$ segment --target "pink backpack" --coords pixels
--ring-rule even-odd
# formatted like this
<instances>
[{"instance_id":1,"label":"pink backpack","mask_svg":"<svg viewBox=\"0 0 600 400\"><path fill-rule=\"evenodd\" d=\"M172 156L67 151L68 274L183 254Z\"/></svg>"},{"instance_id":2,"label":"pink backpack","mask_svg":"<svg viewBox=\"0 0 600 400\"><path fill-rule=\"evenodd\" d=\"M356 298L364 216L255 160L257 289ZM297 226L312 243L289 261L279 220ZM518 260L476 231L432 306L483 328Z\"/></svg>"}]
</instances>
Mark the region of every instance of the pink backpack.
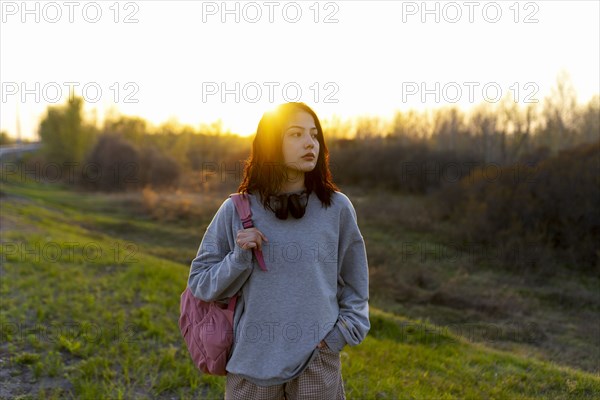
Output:
<instances>
[{"instance_id":1,"label":"pink backpack","mask_svg":"<svg viewBox=\"0 0 600 400\"><path fill-rule=\"evenodd\" d=\"M181 295L179 327L193 361L197 368L206 374L215 375L227 375L226 366L233 341L233 317L238 294L231 298L228 305L215 302L205 302L193 296L188 286ZM233 200L243 225L245 229L253 227L250 208L249 199L245 194L234 193L229 196ZM254 249L254 254L262 270L267 271L261 251Z\"/></svg>"}]
</instances>

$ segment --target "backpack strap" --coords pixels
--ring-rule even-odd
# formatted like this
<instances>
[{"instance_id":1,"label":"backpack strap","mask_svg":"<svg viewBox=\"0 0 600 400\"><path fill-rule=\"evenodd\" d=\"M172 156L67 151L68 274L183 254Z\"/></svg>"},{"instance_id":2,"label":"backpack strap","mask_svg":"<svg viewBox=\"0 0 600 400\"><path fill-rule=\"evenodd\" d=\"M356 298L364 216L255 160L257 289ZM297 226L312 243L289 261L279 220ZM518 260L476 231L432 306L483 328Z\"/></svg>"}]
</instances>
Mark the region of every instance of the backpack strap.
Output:
<instances>
[{"instance_id":1,"label":"backpack strap","mask_svg":"<svg viewBox=\"0 0 600 400\"><path fill-rule=\"evenodd\" d=\"M236 207L239 216L242 222L242 226L246 229L254 227L254 225L251 218L252 214L251 213L249 196L244 193L234 193L229 196L233 201ZM267 268L265 264L263 254L261 250L257 248L253 248L253 252L262 271L267 271Z\"/></svg>"}]
</instances>

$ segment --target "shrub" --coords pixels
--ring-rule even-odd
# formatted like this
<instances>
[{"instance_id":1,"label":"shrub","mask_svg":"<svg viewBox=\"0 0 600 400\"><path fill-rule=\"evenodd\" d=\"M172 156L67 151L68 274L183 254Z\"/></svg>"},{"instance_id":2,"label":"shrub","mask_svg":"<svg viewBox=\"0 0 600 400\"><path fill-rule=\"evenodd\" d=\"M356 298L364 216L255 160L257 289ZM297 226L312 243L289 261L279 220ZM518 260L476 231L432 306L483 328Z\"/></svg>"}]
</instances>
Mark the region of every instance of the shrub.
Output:
<instances>
[{"instance_id":1,"label":"shrub","mask_svg":"<svg viewBox=\"0 0 600 400\"><path fill-rule=\"evenodd\" d=\"M154 146L147 146L142 149L140 157L140 163L139 174L141 185L150 185L154 187L171 187L176 185L180 172L179 164L171 157L163 154Z\"/></svg>"},{"instance_id":2,"label":"shrub","mask_svg":"<svg viewBox=\"0 0 600 400\"><path fill-rule=\"evenodd\" d=\"M576 269L591 272L600 270L600 208L600 176L599 171L600 143L582 145L561 152L555 156L547 158L532 167L519 164L500 168L493 180L484 169L478 169L454 187L449 187L439 192L438 197L443 215L458 223L458 229L465 239L481 241L485 244L503 243L506 247L506 261L513 262L514 268L531 267L548 261L547 252L540 251L540 246L549 250L563 262L571 265ZM527 252L527 257L513 257L517 251L522 255ZM546 273L552 266L545 264Z\"/></svg>"},{"instance_id":3,"label":"shrub","mask_svg":"<svg viewBox=\"0 0 600 400\"><path fill-rule=\"evenodd\" d=\"M461 154L451 151L433 150L422 143L413 143L407 144L394 138L372 138L360 140L342 140L332 143L331 160L332 173L336 181L342 185L358 185L368 188L378 186L410 193L423 194L446 184L457 181L463 176L467 175L477 165L482 163L476 158L468 154Z\"/></svg>"},{"instance_id":4,"label":"shrub","mask_svg":"<svg viewBox=\"0 0 600 400\"><path fill-rule=\"evenodd\" d=\"M107 191L120 191L132 188L138 187L139 183L138 168L140 161L140 155L137 149L129 142L118 135L114 134L103 134L98 139L96 144L88 156L86 162L86 168L82 170L83 186L89 189Z\"/></svg>"},{"instance_id":5,"label":"shrub","mask_svg":"<svg viewBox=\"0 0 600 400\"><path fill-rule=\"evenodd\" d=\"M141 151L128 141L119 135L109 133L101 136L87 158L86 167L82 172L82 184L89 189L107 191L121 191L131 189L138 189L149 185L155 187L170 187L177 184L180 170L177 162L170 157L162 154L155 146L146 146Z\"/></svg>"}]
</instances>

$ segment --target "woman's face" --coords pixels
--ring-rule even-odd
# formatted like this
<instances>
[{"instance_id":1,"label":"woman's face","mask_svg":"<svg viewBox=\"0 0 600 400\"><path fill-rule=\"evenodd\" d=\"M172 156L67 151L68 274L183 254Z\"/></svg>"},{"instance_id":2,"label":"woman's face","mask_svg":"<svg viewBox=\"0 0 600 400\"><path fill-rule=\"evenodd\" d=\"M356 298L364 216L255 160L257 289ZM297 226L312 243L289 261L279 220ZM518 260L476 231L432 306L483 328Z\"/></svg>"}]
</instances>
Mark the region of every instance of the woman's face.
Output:
<instances>
[{"instance_id":1,"label":"woman's face","mask_svg":"<svg viewBox=\"0 0 600 400\"><path fill-rule=\"evenodd\" d=\"M283 133L282 149L284 162L287 168L294 171L309 172L313 170L316 166L319 153L319 143L317 138L318 132L313 117L308 113L304 111L299 111L294 113L284 126ZM310 152L314 157L305 156Z\"/></svg>"}]
</instances>

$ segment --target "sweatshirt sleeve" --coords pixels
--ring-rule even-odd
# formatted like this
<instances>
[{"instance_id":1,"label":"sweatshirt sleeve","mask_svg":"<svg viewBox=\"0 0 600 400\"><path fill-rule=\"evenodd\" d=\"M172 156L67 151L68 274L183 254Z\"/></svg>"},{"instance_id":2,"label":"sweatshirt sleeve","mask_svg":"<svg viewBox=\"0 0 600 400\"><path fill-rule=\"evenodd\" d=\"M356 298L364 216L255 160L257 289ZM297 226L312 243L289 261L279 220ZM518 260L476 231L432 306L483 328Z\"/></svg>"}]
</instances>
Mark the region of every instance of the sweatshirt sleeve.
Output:
<instances>
[{"instance_id":1,"label":"sweatshirt sleeve","mask_svg":"<svg viewBox=\"0 0 600 400\"><path fill-rule=\"evenodd\" d=\"M237 245L235 240L238 229L242 229L241 222L234 224L234 218L239 218L232 200L228 197L223 203L208 226L194 260L192 261L188 280L188 285L194 296L204 301L212 301L223 300L233 296L238 292L251 274L253 265L251 251L243 249Z\"/></svg>"},{"instance_id":2,"label":"sweatshirt sleeve","mask_svg":"<svg viewBox=\"0 0 600 400\"><path fill-rule=\"evenodd\" d=\"M351 201L344 196L348 206L342 209L340 220L340 243L338 251L339 272L338 281L338 294L339 312L338 319L333 328L324 339L330 349L340 352L346 344L353 346L362 342L366 336L370 328L368 301L369 297L368 266L365 244L357 223L356 213Z\"/></svg>"}]
</instances>

